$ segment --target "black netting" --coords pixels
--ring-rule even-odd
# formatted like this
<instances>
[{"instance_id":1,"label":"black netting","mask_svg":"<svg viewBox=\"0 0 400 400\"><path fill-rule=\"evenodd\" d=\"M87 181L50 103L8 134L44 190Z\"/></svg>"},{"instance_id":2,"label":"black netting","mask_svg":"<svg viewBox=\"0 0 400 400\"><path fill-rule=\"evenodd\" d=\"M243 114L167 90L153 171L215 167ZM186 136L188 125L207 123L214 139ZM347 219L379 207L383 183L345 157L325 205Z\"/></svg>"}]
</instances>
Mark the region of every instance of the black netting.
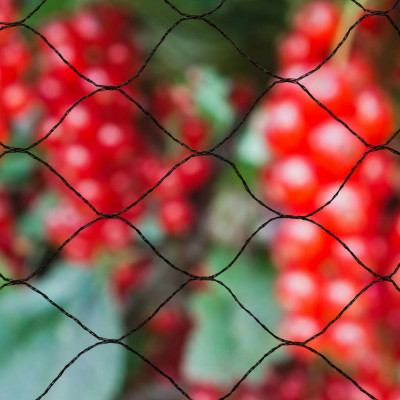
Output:
<instances>
[{"instance_id":1,"label":"black netting","mask_svg":"<svg viewBox=\"0 0 400 400\"><path fill-rule=\"evenodd\" d=\"M211 281L226 289L236 303L248 314L270 335L276 339L277 345L264 354L243 376L221 400L229 397L250 374L256 368L270 355L284 346L299 346L317 355L345 378L354 384L359 390L372 399L376 398L323 354L311 347L312 341L323 334L333 324L353 305L362 294L377 283L383 281L390 282L399 293L400 289L393 278L400 267L400 263L389 275L382 275L375 272L362 262L342 240L322 225L311 218L332 202L338 195L352 175L369 153L386 150L400 156L400 152L389 146L400 130L395 131L385 143L374 145L368 143L315 97L309 91L302 83L303 79L315 73L334 56L355 28L364 20L370 18L385 18L400 38L400 29L389 14L400 2L397 0L388 10L375 10L367 8L355 0L349 0L362 9L363 14L348 30L340 42L327 58L313 69L296 78L287 78L277 75L258 64L250 57L221 29L207 18L219 10L228 0L223 0L214 8L202 14L189 14L181 11L168 0L162 0L179 15L179 19L166 31L137 72L129 79L119 85L108 86L97 83L85 76L66 60L63 56L51 43L51 38L47 38L31 26L26 23L48 0L43 1L21 20L14 22L0 22L0 31L19 27L23 27L41 38L52 51L77 75L77 79L82 79L93 85L94 90L74 103L48 132L45 136L26 147L12 147L0 142L4 150L1 154L0 158L12 153L24 154L36 160L58 177L78 198L89 206L96 213L97 218L81 227L62 244L47 261L24 279L12 279L0 274L5 283L0 286L0 290L8 286L23 285L34 291L96 339L96 343L86 348L75 356L53 379L36 400L43 399L52 387L75 362L84 354L98 346L112 344L121 346L141 359L169 381L185 398L192 399L175 381L144 356L124 342L126 338L143 327L176 295L186 287L190 282L198 280ZM234 162L216 153L223 144L232 138L248 118L252 111L272 88L281 83L287 83L299 86L317 105L321 107L368 148L351 170L331 199L314 211L306 215L291 215L282 213L266 204L252 192ZM280 219L300 219L318 226L338 242L354 259L359 265L373 275L374 280L362 289L321 331L302 342L289 341L276 335L247 308L241 302L230 288L218 278L233 265L257 233L273 221ZM207 151L197 151L181 141L159 123L155 117L125 91L124 87L140 76L166 38L179 25L186 20L200 20L219 33L236 49L239 54L273 80L266 89L264 89L234 128L221 140ZM71 111L83 101L101 91L118 91L128 100L133 103L166 135L181 146L189 150L192 154L171 168L153 187L143 194L134 202L118 212L109 214L100 212L48 163L30 151L50 136L64 120ZM186 276L187 280L164 300L144 321L119 338L105 338L98 335L29 282L50 264L68 243L74 239L79 233L98 221L107 219L118 219L134 230L156 255L171 267ZM159 251L136 226L124 218L123 214L136 205L149 195L176 169L193 157L216 157L230 166L241 181L245 190L256 202L276 215L263 223L249 236L232 261L217 273L209 276L199 276L183 270L165 257Z\"/></svg>"}]
</instances>

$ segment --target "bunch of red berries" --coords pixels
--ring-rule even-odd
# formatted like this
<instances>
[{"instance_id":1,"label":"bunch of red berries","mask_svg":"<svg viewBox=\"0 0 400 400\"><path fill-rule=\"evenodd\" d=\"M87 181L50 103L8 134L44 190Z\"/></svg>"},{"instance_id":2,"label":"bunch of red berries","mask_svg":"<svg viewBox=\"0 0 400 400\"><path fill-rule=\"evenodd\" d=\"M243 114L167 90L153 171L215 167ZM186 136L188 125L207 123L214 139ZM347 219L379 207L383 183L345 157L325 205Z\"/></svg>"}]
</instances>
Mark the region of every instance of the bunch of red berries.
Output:
<instances>
[{"instance_id":1,"label":"bunch of red berries","mask_svg":"<svg viewBox=\"0 0 400 400\"><path fill-rule=\"evenodd\" d=\"M378 145L388 140L394 131L393 109L388 98L379 86L376 73L360 52L352 48L344 59L340 51L318 70L300 81L327 110L320 106L299 86L291 83L277 84L263 106L267 115L264 135L267 146L271 153L271 160L261 172L261 187L266 199L284 214L306 216L329 202L341 187L340 192L332 202L310 217L323 228L309 221L288 219L283 220L275 231L270 250L278 271L277 295L285 312L281 335L288 340L302 341L321 331L356 295L359 291L374 279L327 230L346 244L364 264L377 273L386 274L394 270L393 253L399 242L399 224L390 223L396 203L396 161L391 153L383 151L370 152L342 187L345 180L366 151L371 149L365 144ZM348 363L357 368L359 375L377 373L381 351L388 343L382 341L381 322L387 319L389 305L384 302L391 285L383 283L372 287L364 294L322 335L310 344L341 362ZM327 57L338 42L339 10L332 2L315 0L303 6L296 16L292 30L281 42L279 51L280 75L286 77L297 77L314 68ZM361 137L358 138L332 116L327 109ZM398 348L399 344L392 330L389 334L392 345ZM299 357L312 355L304 349L294 351Z\"/></svg>"},{"instance_id":2,"label":"bunch of red berries","mask_svg":"<svg viewBox=\"0 0 400 400\"><path fill-rule=\"evenodd\" d=\"M170 175L163 182L155 192L160 201L159 216L160 224L168 235L181 235L187 233L195 221L195 210L193 206L196 193L209 181L212 171L212 164L209 157L200 156L191 158L182 164ZM151 111L161 125L176 135L176 139L195 150L205 150L209 142L212 131L210 122L200 114L193 96L193 79L189 76L186 84L172 86L162 85L154 91L151 101ZM167 173L173 166L189 157L192 153L186 148L171 141L157 159L153 159L149 171L155 174L154 181L159 179Z\"/></svg>"},{"instance_id":3,"label":"bunch of red berries","mask_svg":"<svg viewBox=\"0 0 400 400\"><path fill-rule=\"evenodd\" d=\"M204 149L208 143L212 126L199 114L193 96L190 82L179 86L159 85L148 100L142 93L135 81L128 82L139 70L142 60L138 47L133 40L131 13L113 6L100 3L78 13L49 22L40 30L51 45L39 38L39 71L36 88L42 107L36 138L42 140L37 149L44 150L44 159L62 178L44 168L44 184L48 191L56 194L57 201L48 211L46 221L47 239L55 246L60 246L76 232L80 232L63 249L62 255L72 260L89 262L99 259L103 253L118 251L121 256L121 266L115 268L113 281L118 293L123 294L143 282L142 265L144 260L127 264L126 259L132 242L139 236L126 224L119 219L105 219L79 230L97 217L96 213L112 214L118 213L130 222L139 226L151 217L153 227L157 226L166 239L185 235L193 226L196 215L195 208L196 192L207 183L211 175L211 162L205 157L195 157L182 164L163 180L164 176L178 163L191 155L190 151L174 143L151 122L126 96L146 106L149 102L149 110L159 123L176 135L191 148ZM92 94L97 89L88 79L98 84L110 86L122 85L120 90L102 90ZM137 200L153 187L151 194L136 204ZM54 53L53 45L64 59ZM71 187L80 194L73 193Z\"/></svg>"},{"instance_id":4,"label":"bunch of red berries","mask_svg":"<svg viewBox=\"0 0 400 400\"><path fill-rule=\"evenodd\" d=\"M0 33L0 82L1 86L0 103L0 141L4 144L8 145L9 133L12 123L26 113L29 107L31 98L29 94L29 87L28 73L31 67L31 60L30 51L24 38L20 31L15 27L7 28L1 25L3 29ZM5 0L0 11L0 22L13 22L16 18L16 9L13 2L9 0Z\"/></svg>"},{"instance_id":5,"label":"bunch of red berries","mask_svg":"<svg viewBox=\"0 0 400 400\"><path fill-rule=\"evenodd\" d=\"M119 91L101 91L79 103L53 132L40 144L46 151L46 161L80 194L101 213L117 213L137 200L145 188L138 166L150 151L139 131L135 108ZM135 73L140 64L139 52L131 37L132 22L123 11L107 5L98 5L67 18L52 21L42 29L43 34L65 59L61 59L44 41L40 40L40 76L37 82L37 91L43 103L42 117L38 127L38 139L43 138L60 120L73 104L97 88L77 73L104 85L118 85ZM45 180L60 196L60 203L49 212L47 223L49 240L59 245L94 217L93 211L54 174L46 171ZM104 220L82 231L70 246L66 246L65 253L71 257L83 260L93 259L102 246L117 250L125 247L131 242L132 234L129 227L120 221ZM122 215L133 223L144 212L140 203ZM135 88L129 87L124 91L135 97ZM67 63L73 66L77 72L73 71Z\"/></svg>"},{"instance_id":6,"label":"bunch of red berries","mask_svg":"<svg viewBox=\"0 0 400 400\"><path fill-rule=\"evenodd\" d=\"M1 29L0 35L0 141L3 146L15 146L14 139L10 133L12 129L18 127L23 120L29 117L32 106L30 91L31 82L29 73L32 66L32 62L29 47L20 29L14 27L8 28L4 25L0 25ZM10 191L5 187L0 187L0 250L5 263L11 268L14 273L18 274L22 267L20 254L23 246L17 243L16 234L15 214ZM6 23L15 21L17 17L17 8L12 0L3 0L0 10L0 21ZM2 145L1 149L6 150Z\"/></svg>"}]
</instances>

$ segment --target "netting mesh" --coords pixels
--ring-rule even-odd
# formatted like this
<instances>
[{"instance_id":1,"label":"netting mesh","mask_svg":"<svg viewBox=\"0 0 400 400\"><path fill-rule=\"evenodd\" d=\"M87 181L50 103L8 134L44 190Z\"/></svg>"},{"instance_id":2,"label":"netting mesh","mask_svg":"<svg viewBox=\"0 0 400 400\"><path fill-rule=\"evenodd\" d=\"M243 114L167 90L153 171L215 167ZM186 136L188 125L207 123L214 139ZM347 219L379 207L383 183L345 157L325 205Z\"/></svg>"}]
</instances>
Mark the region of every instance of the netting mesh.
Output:
<instances>
[{"instance_id":1,"label":"netting mesh","mask_svg":"<svg viewBox=\"0 0 400 400\"><path fill-rule=\"evenodd\" d=\"M370 18L385 18L400 38L400 29L389 14L393 10L398 6L400 0L395 1L388 10L375 10L367 8L355 0L349 0L362 10L362 16L354 22L329 56L313 69L296 78L282 77L262 67L249 56L221 29L207 18L217 12L228 0L223 0L214 8L202 14L191 14L183 12L168 0L162 0L179 15L179 19L166 31L134 76L119 85L111 86L98 83L79 72L51 43L51 38L47 38L31 26L26 23L48 0L42 0L40 4L21 20L13 22L0 22L0 31L20 27L27 29L39 37L77 75L77 79L83 79L94 87L93 91L75 102L45 136L26 147L12 147L0 142L4 150L1 154L0 158L12 153L19 153L27 155L40 163L58 177L78 198L89 206L98 215L95 219L82 226L67 239L50 257L47 261L24 279L11 279L0 273L0 276L5 283L0 286L0 290L12 285L23 285L34 291L96 339L95 343L81 351L63 367L36 400L42 399L63 375L82 355L99 346L112 344L120 346L134 354L171 382L174 387L187 399L192 399L178 383L147 358L125 342L128 337L148 323L167 303L193 281L211 281L221 286L231 295L232 299L270 335L276 339L277 345L264 354L259 359L220 400L230 397L253 370L257 368L267 357L279 349L288 346L298 346L314 353L371 399L377 399L350 376L323 354L311 346L312 341L325 333L357 300L366 291L379 282L390 282L399 293L400 288L393 279L400 265L387 275L378 274L362 262L344 242L327 228L313 220L313 216L333 202L357 168L370 153L386 150L396 155L400 155L390 144L400 131L398 130L384 143L377 145L368 144L363 138L323 104L302 84L302 80L316 72L333 57L348 38L352 31L364 20ZM267 205L253 193L234 163L216 152L222 145L233 137L244 123L257 105L272 88L282 83L297 85L320 107L345 128L368 148L351 170L329 201L307 215L295 215L285 214ZM320 331L306 340L299 342L287 340L274 333L247 308L227 285L218 278L233 265L254 237L259 232L272 222L281 219L300 219L317 226L338 242L353 258L358 264L373 276L373 280L366 286ZM178 25L189 20L200 20L216 31L235 48L240 55L273 80L256 99L242 118L230 132L209 150L201 151L192 148L180 140L160 124L155 117L125 91L124 87L139 77L168 36ZM143 113L167 136L181 146L190 151L190 155L175 165L151 188L140 196L137 200L116 213L101 213L59 173L48 163L30 151L49 137L63 122L69 113L84 100L102 91L118 91L129 101L133 103ZM100 336L30 283L30 280L46 269L65 247L81 232L97 222L106 219L120 220L134 230L156 255L172 268L187 277L186 281L165 299L146 319L119 338L107 338ZM152 193L176 169L193 158L206 156L216 158L229 165L240 180L245 190L257 203L275 215L263 223L248 237L233 259L217 273L207 276L199 276L186 271L166 258L139 229L122 215Z\"/></svg>"}]
</instances>

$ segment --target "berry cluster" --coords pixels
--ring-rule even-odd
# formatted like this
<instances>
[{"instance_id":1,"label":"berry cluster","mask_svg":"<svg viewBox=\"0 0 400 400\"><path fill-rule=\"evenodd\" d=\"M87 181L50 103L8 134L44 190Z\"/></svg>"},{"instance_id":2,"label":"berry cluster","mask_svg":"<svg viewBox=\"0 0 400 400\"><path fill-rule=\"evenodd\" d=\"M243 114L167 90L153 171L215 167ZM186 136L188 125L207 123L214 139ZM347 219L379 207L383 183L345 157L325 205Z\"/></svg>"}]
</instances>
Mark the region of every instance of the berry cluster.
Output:
<instances>
[{"instance_id":1,"label":"berry cluster","mask_svg":"<svg viewBox=\"0 0 400 400\"><path fill-rule=\"evenodd\" d=\"M24 119L28 118L32 109L32 104L30 73L32 62L30 50L26 41L20 30L13 28L5 28L0 33L0 84L1 88L0 95L0 143L5 146L14 144L14 138L10 135L11 130L19 126ZM14 211L11 196L11 191L2 186L0 190L0 247L3 257L7 257L3 261L16 273L20 272L22 266L20 254L22 245L17 243ZM9 0L3 0L0 10L0 22L13 22L16 18L17 10L13 1Z\"/></svg>"},{"instance_id":2,"label":"berry cluster","mask_svg":"<svg viewBox=\"0 0 400 400\"><path fill-rule=\"evenodd\" d=\"M0 98L0 141L6 145L9 137L10 126L13 120L27 112L29 107L31 98L29 94L28 81L27 76L31 66L31 58L29 49L24 38L21 33L14 28L9 28L2 31L0 37L0 83L2 88ZM10 22L14 20L16 15L16 10L13 2L9 0L5 0L0 12L0 20L6 22Z\"/></svg>"},{"instance_id":3,"label":"berry cluster","mask_svg":"<svg viewBox=\"0 0 400 400\"><path fill-rule=\"evenodd\" d=\"M388 140L394 131L393 109L388 98L378 84L377 75L370 64L357 49L352 48L344 59L340 52L319 70L300 81L319 102L360 136L361 141L339 122L297 85L286 83L276 86L263 106L267 115L264 132L266 144L272 155L271 160L261 172L260 182L265 198L280 211L292 215L307 215L322 206L332 198L369 147L364 144L379 145ZM270 250L278 273L276 292L285 313L282 325L282 336L289 340L302 341L321 331L356 295L359 291L373 280L373 276L363 269L343 246L323 229L309 221L286 219L279 224L274 234ZM334 201L310 217L345 243L365 265L380 274L392 272L398 259L395 248L399 245L399 226L396 210L396 161L390 152L377 151L368 154L351 176ZM348 363L356 369L360 379L367 378L376 382L382 354L387 346L398 347L398 328L385 333L391 338L382 342L382 322L387 327L395 323L393 310L398 310L398 295L391 285L383 283L369 289L322 335L311 344L340 362ZM303 6L296 15L292 31L281 41L279 50L280 76L297 77L312 69L328 56L337 43L340 12L332 2L315 0ZM300 359L312 357L311 353L294 347L294 352ZM384 304L394 305L390 311ZM384 303L384 299L391 298L391 303Z\"/></svg>"},{"instance_id":4,"label":"berry cluster","mask_svg":"<svg viewBox=\"0 0 400 400\"><path fill-rule=\"evenodd\" d=\"M98 4L76 14L51 21L40 30L45 37L76 70L72 70L42 39L38 42L40 72L35 87L42 109L36 136L37 140L43 139L39 147L44 153L45 160L85 199L99 212L109 214L124 211L121 216L135 224L140 224L153 215L157 216L157 225L167 239L185 235L195 222L194 193L208 181L212 170L210 160L205 157L196 157L183 164L160 183L169 170L191 153L171 141L120 92L115 90L100 91L91 95L96 88L78 73L102 85L118 85L124 83L139 70L142 60L138 47L132 39L133 21L127 17L130 13L105 4ZM122 86L123 91L141 104L147 105L158 122L174 133L178 132L180 140L193 148L206 146L210 133L210 124L198 113L189 84L177 86L160 85L146 98L134 81ZM44 186L59 198L57 202L49 211L46 220L47 239L55 246L59 246L75 232L97 216L92 209L53 173L44 168ZM93 261L106 252L127 250L137 236L131 228L120 220L108 219L97 222L83 230L63 249L63 256L76 261ZM128 266L122 259L122 266L115 269L115 285L121 294L142 282L136 264ZM149 197L126 210L132 204L152 187L156 187Z\"/></svg>"},{"instance_id":5,"label":"berry cluster","mask_svg":"<svg viewBox=\"0 0 400 400\"><path fill-rule=\"evenodd\" d=\"M0 40L0 82L1 86L0 105L0 141L6 145L9 138L9 131L14 120L26 113L30 103L30 98L28 86L27 74L31 66L31 60L30 51L24 38L21 33L14 28L6 28L1 31ZM5 0L0 11L0 21L5 22L10 22L14 20L16 15L16 10L13 2L9 0Z\"/></svg>"},{"instance_id":6,"label":"berry cluster","mask_svg":"<svg viewBox=\"0 0 400 400\"><path fill-rule=\"evenodd\" d=\"M78 104L58 127L42 142L41 147L48 151L46 161L67 180L70 185L94 206L98 212L116 213L136 200L141 194L144 186L135 165L149 152L137 127L136 114L132 113L129 102L117 91L99 92ZM122 12L112 7L103 5L63 19L53 20L42 29L43 33L66 59L82 74L102 84L119 84L121 78L135 72L140 62L138 51L130 36L130 19ZM37 81L37 92L43 104L42 117L38 126L38 139L42 138L58 123L60 119L75 102L92 91L94 87L71 70L42 40L40 45L40 75ZM93 217L93 213L81 199L72 195L63 182L46 170L45 175L46 183L60 194L60 203L50 211L47 222L49 240L59 245ZM102 245L112 249L122 249L131 241L131 233L127 225L111 220L105 220L81 232L75 239L73 245L65 247L65 253L72 258L83 260L92 259ZM140 206L129 209L124 216L135 221L143 211Z\"/></svg>"},{"instance_id":7,"label":"berry cluster","mask_svg":"<svg viewBox=\"0 0 400 400\"><path fill-rule=\"evenodd\" d=\"M155 192L156 196L160 198L159 218L161 225L166 233L172 236L186 234L193 224L195 219L195 210L190 199L195 197L196 192L206 184L210 178L212 171L212 164L208 157L194 157L179 166L160 186ZM201 150L207 147L211 133L211 124L200 114L193 97L193 77L188 76L188 84L173 86L162 85L154 91L151 101L152 113L160 124L178 135L178 139L192 149ZM173 166L192 154L183 147L173 143L172 147L164 149L163 156L153 160L151 171L156 173L158 179L165 175Z\"/></svg>"}]
</instances>

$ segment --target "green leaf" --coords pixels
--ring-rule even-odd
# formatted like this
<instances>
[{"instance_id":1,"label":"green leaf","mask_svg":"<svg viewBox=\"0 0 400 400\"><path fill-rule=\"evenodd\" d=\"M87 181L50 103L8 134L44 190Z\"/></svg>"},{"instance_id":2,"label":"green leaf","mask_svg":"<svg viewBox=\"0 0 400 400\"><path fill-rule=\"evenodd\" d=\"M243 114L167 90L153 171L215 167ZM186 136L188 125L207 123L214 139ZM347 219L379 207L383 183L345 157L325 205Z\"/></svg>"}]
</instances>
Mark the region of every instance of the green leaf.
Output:
<instances>
[{"instance_id":1,"label":"green leaf","mask_svg":"<svg viewBox=\"0 0 400 400\"><path fill-rule=\"evenodd\" d=\"M203 68L200 73L198 86L197 84L194 94L194 99L202 114L212 122L214 130L220 135L226 132L226 129L232 124L234 117L234 112L228 101L229 82L210 68Z\"/></svg>"},{"instance_id":2,"label":"green leaf","mask_svg":"<svg viewBox=\"0 0 400 400\"><path fill-rule=\"evenodd\" d=\"M270 153L266 143L263 137L266 122L265 117L265 112L262 110L259 111L255 111L246 125L245 131L241 134L237 150L237 156L240 161L253 167L259 168L267 163L270 159Z\"/></svg>"},{"instance_id":3,"label":"green leaf","mask_svg":"<svg viewBox=\"0 0 400 400\"><path fill-rule=\"evenodd\" d=\"M30 400L40 395L68 362L88 346L96 342L94 338L36 293L26 287L8 287L0 298L0 376L1 398L8 399ZM54 301L80 320L99 335L114 338L122 334L120 317L100 277L90 270L73 268L60 265L53 265L53 271L36 283L36 287L45 293ZM45 397L46 400L68 400L72 399L99 400L109 400L117 394L123 378L125 366L124 358L126 354L125 350L116 345L101 345L86 353L73 364L54 385Z\"/></svg>"},{"instance_id":4,"label":"green leaf","mask_svg":"<svg viewBox=\"0 0 400 400\"><path fill-rule=\"evenodd\" d=\"M205 292L193 295L191 307L195 320L195 327L189 341L184 362L184 369L189 379L227 385L234 383L271 348L280 343L263 329L243 310L239 306L225 289L215 283L210 283L210 288ZM243 254L230 270L221 275L221 280L229 287L242 303L246 307L274 332L279 315L279 309L274 301L272 290L272 272L264 257ZM217 249L212 253L209 263L214 273L220 270L234 257L234 252L221 249ZM285 355L280 350L266 360L250 374L249 379L259 380L271 360Z\"/></svg>"},{"instance_id":5,"label":"green leaf","mask_svg":"<svg viewBox=\"0 0 400 400\"><path fill-rule=\"evenodd\" d=\"M139 224L139 228L142 233L151 243L156 244L160 243L166 237L160 225L158 220L155 216L150 213L143 219ZM133 231L133 234L136 240L138 239L140 240L137 233Z\"/></svg>"},{"instance_id":6,"label":"green leaf","mask_svg":"<svg viewBox=\"0 0 400 400\"><path fill-rule=\"evenodd\" d=\"M48 1L41 7L39 11L34 14L29 20L29 24L34 26L46 20L55 15L64 15L71 12L75 10L79 7L95 1L89 0L71 0L60 2ZM25 16L33 10L40 2L34 2L38 4L35 4L30 0L24 0L22 10L20 14L21 16Z\"/></svg>"},{"instance_id":7,"label":"green leaf","mask_svg":"<svg viewBox=\"0 0 400 400\"><path fill-rule=\"evenodd\" d=\"M38 241L44 237L45 233L45 217L48 210L52 208L57 202L56 197L52 193L48 192L42 195L35 203L34 206L20 216L18 220L19 231L24 235L28 237L32 240Z\"/></svg>"},{"instance_id":8,"label":"green leaf","mask_svg":"<svg viewBox=\"0 0 400 400\"><path fill-rule=\"evenodd\" d=\"M7 187L17 187L17 188L26 183L27 179L31 177L33 172L36 165L34 160L25 154L8 154L1 160L0 165L0 183L3 185L7 185Z\"/></svg>"}]
</instances>

